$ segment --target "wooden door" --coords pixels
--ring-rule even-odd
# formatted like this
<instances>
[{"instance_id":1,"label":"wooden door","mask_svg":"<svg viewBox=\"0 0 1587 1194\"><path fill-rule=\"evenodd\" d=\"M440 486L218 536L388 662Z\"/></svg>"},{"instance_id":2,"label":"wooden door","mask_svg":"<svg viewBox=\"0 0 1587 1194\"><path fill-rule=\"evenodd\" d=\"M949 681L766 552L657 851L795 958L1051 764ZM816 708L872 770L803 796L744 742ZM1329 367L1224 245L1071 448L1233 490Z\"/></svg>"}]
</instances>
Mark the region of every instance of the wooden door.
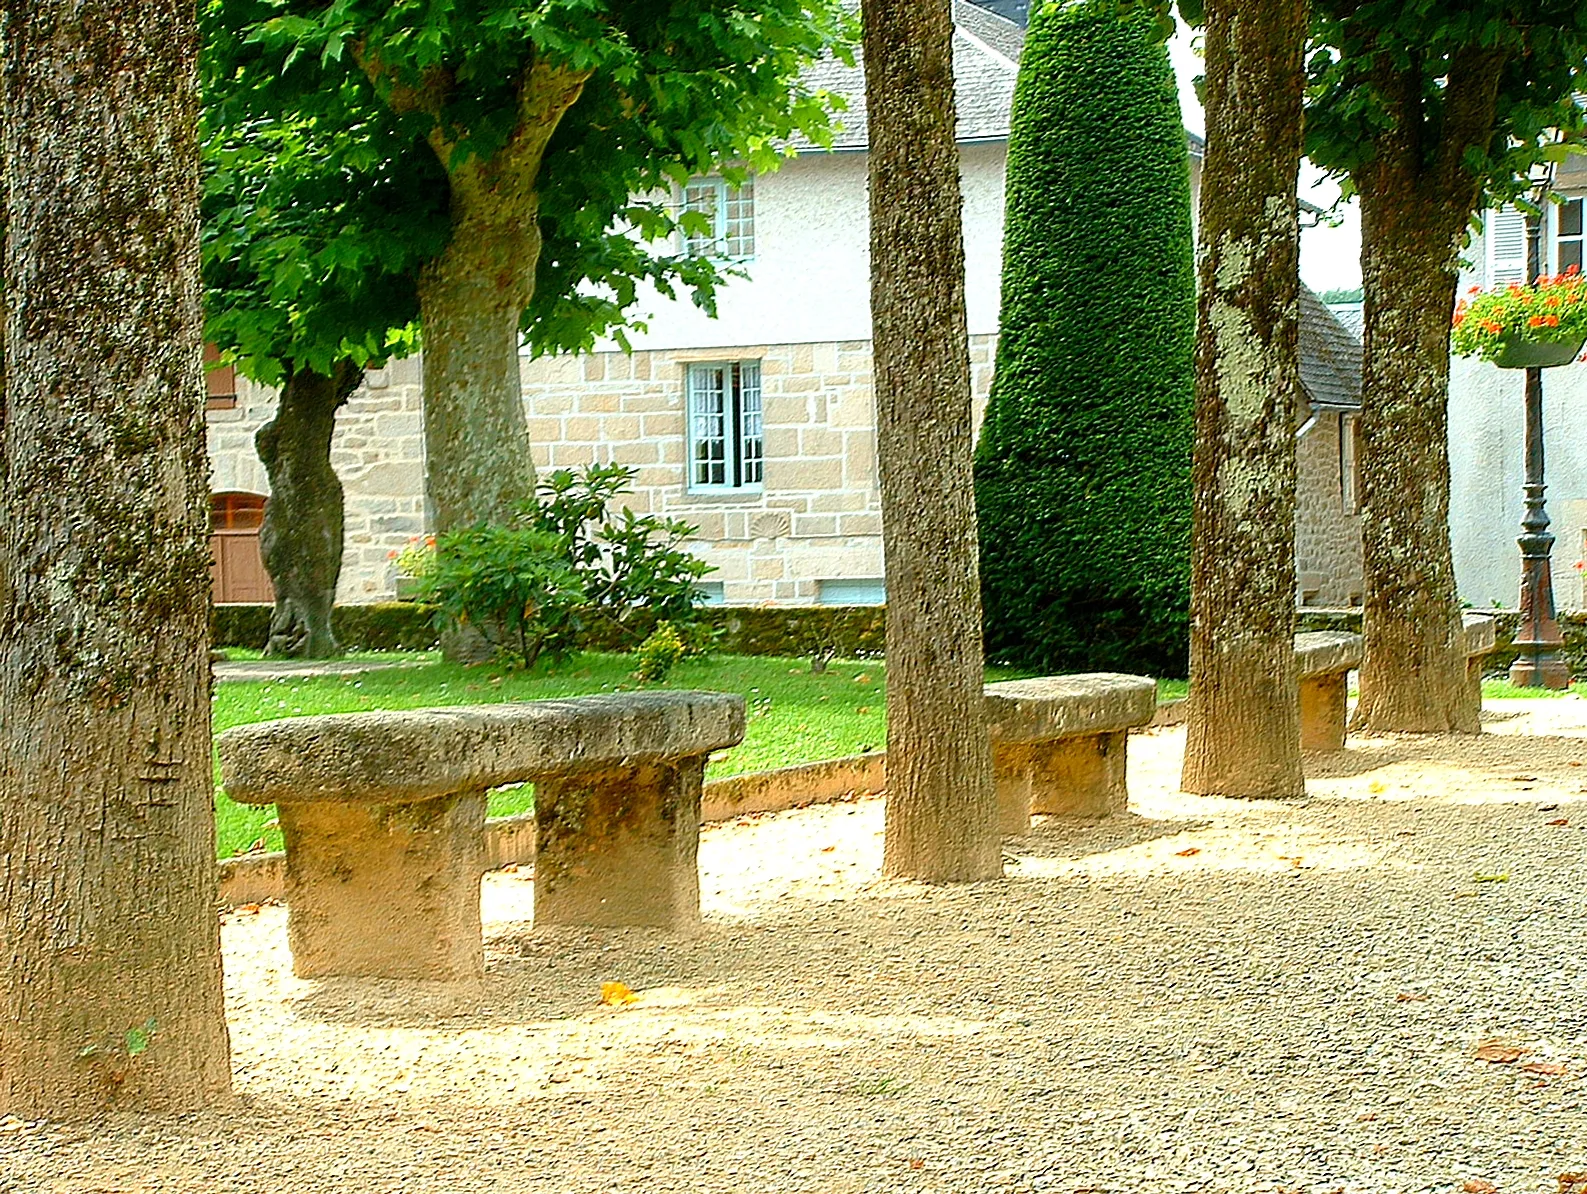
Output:
<instances>
[{"instance_id":1,"label":"wooden door","mask_svg":"<svg viewBox=\"0 0 1587 1194\"><path fill-rule=\"evenodd\" d=\"M262 559L259 536L266 498L260 495L244 493L212 494L211 511L212 592L214 603L274 603L273 590Z\"/></svg>"}]
</instances>

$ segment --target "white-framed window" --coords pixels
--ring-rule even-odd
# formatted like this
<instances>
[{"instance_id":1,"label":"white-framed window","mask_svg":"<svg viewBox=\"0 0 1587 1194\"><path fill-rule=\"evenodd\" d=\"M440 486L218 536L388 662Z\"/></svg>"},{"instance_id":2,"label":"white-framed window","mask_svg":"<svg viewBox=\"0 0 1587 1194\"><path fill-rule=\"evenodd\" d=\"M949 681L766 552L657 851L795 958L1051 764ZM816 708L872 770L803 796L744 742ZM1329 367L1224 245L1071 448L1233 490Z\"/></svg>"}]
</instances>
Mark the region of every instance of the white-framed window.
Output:
<instances>
[{"instance_id":1,"label":"white-framed window","mask_svg":"<svg viewBox=\"0 0 1587 1194\"><path fill-rule=\"evenodd\" d=\"M688 418L688 489L695 492L759 490L764 482L763 419L760 363L756 361L691 363L687 368L686 395Z\"/></svg>"},{"instance_id":2,"label":"white-framed window","mask_svg":"<svg viewBox=\"0 0 1587 1194\"><path fill-rule=\"evenodd\" d=\"M1487 252L1487 280L1490 287L1527 283L1529 279L1526 215L1517 208L1508 207L1489 213L1486 230ZM1550 202L1545 209L1543 227L1546 260L1543 269L1553 273L1562 273L1572 266L1587 270L1584 249L1584 198L1571 196L1558 203Z\"/></svg>"},{"instance_id":3,"label":"white-framed window","mask_svg":"<svg viewBox=\"0 0 1587 1194\"><path fill-rule=\"evenodd\" d=\"M1555 272L1562 273L1573 266L1580 270L1587 267L1583 254L1584 228L1584 200L1580 197L1566 199L1552 210L1555 231L1554 244L1554 258Z\"/></svg>"},{"instance_id":4,"label":"white-framed window","mask_svg":"<svg viewBox=\"0 0 1587 1194\"><path fill-rule=\"evenodd\" d=\"M755 256L755 226L754 181L751 177L735 188L719 176L692 180L682 188L681 207L683 214L703 217L704 229L699 220L689 219L682 229L682 250L692 256L712 256L735 260L747 260Z\"/></svg>"},{"instance_id":5,"label":"white-framed window","mask_svg":"<svg viewBox=\"0 0 1587 1194\"><path fill-rule=\"evenodd\" d=\"M1339 448L1340 482L1342 510L1345 514L1360 514L1359 427L1359 416L1352 414L1341 414L1339 418Z\"/></svg>"}]
</instances>

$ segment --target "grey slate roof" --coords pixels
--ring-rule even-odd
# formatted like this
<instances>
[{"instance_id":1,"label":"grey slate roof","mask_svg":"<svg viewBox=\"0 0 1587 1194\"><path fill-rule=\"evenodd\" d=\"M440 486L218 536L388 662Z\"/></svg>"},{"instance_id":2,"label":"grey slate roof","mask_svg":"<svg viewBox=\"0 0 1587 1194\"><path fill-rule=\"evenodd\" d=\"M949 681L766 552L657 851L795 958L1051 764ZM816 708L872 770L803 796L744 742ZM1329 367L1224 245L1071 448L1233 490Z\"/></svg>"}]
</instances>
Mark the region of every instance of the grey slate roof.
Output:
<instances>
[{"instance_id":1,"label":"grey slate roof","mask_svg":"<svg viewBox=\"0 0 1587 1194\"><path fill-rule=\"evenodd\" d=\"M1018 25L964 0L954 0L954 67L959 141L964 142L1007 140L1009 120L1024 32ZM856 47L856 64L848 67L828 54L807 73L806 82L842 97L847 107L835 117L839 128L831 148L843 150L864 149L869 144L863 67ZM816 148L803 138L795 138L792 144L801 151Z\"/></svg>"},{"instance_id":2,"label":"grey slate roof","mask_svg":"<svg viewBox=\"0 0 1587 1194\"><path fill-rule=\"evenodd\" d=\"M1361 405L1361 370L1362 346L1317 295L1303 285L1300 289L1299 314L1299 351L1302 389L1312 407L1355 409Z\"/></svg>"}]
</instances>

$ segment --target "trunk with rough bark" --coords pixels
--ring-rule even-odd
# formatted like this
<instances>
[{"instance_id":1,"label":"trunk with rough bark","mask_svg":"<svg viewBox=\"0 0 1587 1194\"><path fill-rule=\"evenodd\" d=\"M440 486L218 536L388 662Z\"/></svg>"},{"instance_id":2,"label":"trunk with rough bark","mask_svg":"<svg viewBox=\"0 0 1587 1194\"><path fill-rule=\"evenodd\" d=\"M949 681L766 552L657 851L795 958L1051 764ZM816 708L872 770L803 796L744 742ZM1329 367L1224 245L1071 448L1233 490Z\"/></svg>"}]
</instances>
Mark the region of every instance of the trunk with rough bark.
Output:
<instances>
[{"instance_id":1,"label":"trunk with rough bark","mask_svg":"<svg viewBox=\"0 0 1587 1194\"><path fill-rule=\"evenodd\" d=\"M949 0L865 0L863 5L865 70L871 144L869 158L874 369L888 601L888 700L887 801L883 869L886 874L938 882L985 880L1002 875L1000 825L984 718L980 593L972 473L972 426L958 156L955 136Z\"/></svg>"},{"instance_id":2,"label":"trunk with rough bark","mask_svg":"<svg viewBox=\"0 0 1587 1194\"><path fill-rule=\"evenodd\" d=\"M229 1053L221 984L210 728L208 511L200 341L196 37L194 6L174 0L3 0L0 40L5 189L3 383L0 387L0 923L0 1114L76 1117L113 1109L193 1109L229 1091Z\"/></svg>"},{"instance_id":3,"label":"trunk with rough bark","mask_svg":"<svg viewBox=\"0 0 1587 1194\"><path fill-rule=\"evenodd\" d=\"M283 385L275 416L256 433L255 446L268 474L271 492L260 531L260 550L276 594L265 652L265 656L326 660L342 653L332 631L331 619L343 555L343 489L329 459L336 414L360 382L361 370L349 360L337 364L331 377L306 368L291 369Z\"/></svg>"},{"instance_id":4,"label":"trunk with rough bark","mask_svg":"<svg viewBox=\"0 0 1587 1194\"><path fill-rule=\"evenodd\" d=\"M1293 651L1295 615L1294 504L1296 469L1294 432L1300 401L1297 346L1298 234L1296 187L1302 137L1302 49L1308 6L1305 0L1214 0L1206 6L1207 154L1202 183L1193 480L1191 675L1183 785L1186 791L1241 797L1303 796L1297 682Z\"/></svg>"},{"instance_id":5,"label":"trunk with rough bark","mask_svg":"<svg viewBox=\"0 0 1587 1194\"><path fill-rule=\"evenodd\" d=\"M1420 67L1381 67L1374 81L1393 119L1392 128L1377 140L1373 159L1353 174L1361 199L1365 328L1363 368L1362 463L1365 651L1353 724L1371 731L1478 732L1481 695L1466 680L1467 667L1448 521L1450 480L1447 435L1450 323L1457 290L1461 239L1481 195L1479 180L1464 169L1464 149L1490 140L1503 55L1493 51L1463 51L1451 64L1436 155L1426 155Z\"/></svg>"},{"instance_id":6,"label":"trunk with rough bark","mask_svg":"<svg viewBox=\"0 0 1587 1194\"><path fill-rule=\"evenodd\" d=\"M521 504L534 499L535 480L519 367L520 321L532 295L542 240L537 223L539 200L535 185L547 143L567 110L577 101L589 73L539 61L523 73L518 96L519 124L503 148L484 160L459 147L431 101L399 89L400 110L429 109L438 122L428 138L449 178L452 236L445 250L423 269L418 285L424 342L422 365L427 489L438 533L512 518ZM450 660L477 661L493 653L479 633L450 631L442 636L442 649Z\"/></svg>"}]
</instances>

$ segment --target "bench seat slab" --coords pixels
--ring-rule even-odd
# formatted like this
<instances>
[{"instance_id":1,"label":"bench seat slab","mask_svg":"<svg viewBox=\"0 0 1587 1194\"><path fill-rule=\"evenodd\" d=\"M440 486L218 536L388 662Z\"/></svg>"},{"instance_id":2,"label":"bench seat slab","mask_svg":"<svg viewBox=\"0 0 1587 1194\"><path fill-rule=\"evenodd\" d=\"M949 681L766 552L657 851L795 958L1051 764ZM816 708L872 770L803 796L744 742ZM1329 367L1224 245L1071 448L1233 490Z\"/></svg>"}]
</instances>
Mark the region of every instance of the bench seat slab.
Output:
<instances>
[{"instance_id":1,"label":"bench seat slab","mask_svg":"<svg viewBox=\"0 0 1587 1194\"><path fill-rule=\"evenodd\" d=\"M675 761L614 768L600 773L543 779L536 783L535 804L538 834L534 917L536 924L658 927L685 931L697 926L701 917L697 855L705 755Z\"/></svg>"},{"instance_id":2,"label":"bench seat slab","mask_svg":"<svg viewBox=\"0 0 1587 1194\"><path fill-rule=\"evenodd\" d=\"M1028 743L995 743L993 749L994 772L1004 834L1018 834L1028 831L1031 814L1102 818L1124 812L1127 805L1126 764L1128 731L1116 730L1101 733Z\"/></svg>"},{"instance_id":3,"label":"bench seat slab","mask_svg":"<svg viewBox=\"0 0 1587 1194\"><path fill-rule=\"evenodd\" d=\"M482 791L396 805L314 802L280 805L279 817L286 844L287 932L297 977L357 976L446 981L476 977L483 973L480 901L486 800Z\"/></svg>"}]
</instances>

